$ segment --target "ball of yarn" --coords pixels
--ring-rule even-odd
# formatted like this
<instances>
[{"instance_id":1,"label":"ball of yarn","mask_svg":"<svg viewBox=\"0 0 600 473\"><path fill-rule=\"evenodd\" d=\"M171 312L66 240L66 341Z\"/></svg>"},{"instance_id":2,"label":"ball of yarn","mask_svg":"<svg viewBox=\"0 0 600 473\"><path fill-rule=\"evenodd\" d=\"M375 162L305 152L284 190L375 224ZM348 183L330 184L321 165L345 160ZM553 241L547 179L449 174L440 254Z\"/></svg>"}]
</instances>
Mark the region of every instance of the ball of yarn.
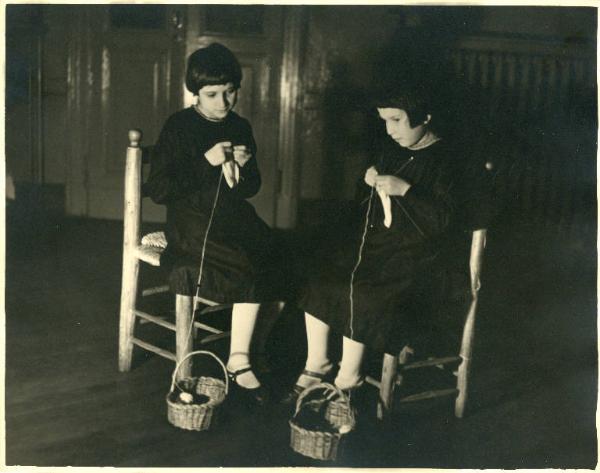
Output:
<instances>
[{"instance_id":1,"label":"ball of yarn","mask_svg":"<svg viewBox=\"0 0 600 473\"><path fill-rule=\"evenodd\" d=\"M193 402L193 396L191 393L185 392L181 392L179 395L179 399L184 403L188 404Z\"/></svg>"},{"instance_id":2,"label":"ball of yarn","mask_svg":"<svg viewBox=\"0 0 600 473\"><path fill-rule=\"evenodd\" d=\"M339 427L339 433L341 434L345 434L351 431L352 430L352 426L349 424L344 424Z\"/></svg>"}]
</instances>

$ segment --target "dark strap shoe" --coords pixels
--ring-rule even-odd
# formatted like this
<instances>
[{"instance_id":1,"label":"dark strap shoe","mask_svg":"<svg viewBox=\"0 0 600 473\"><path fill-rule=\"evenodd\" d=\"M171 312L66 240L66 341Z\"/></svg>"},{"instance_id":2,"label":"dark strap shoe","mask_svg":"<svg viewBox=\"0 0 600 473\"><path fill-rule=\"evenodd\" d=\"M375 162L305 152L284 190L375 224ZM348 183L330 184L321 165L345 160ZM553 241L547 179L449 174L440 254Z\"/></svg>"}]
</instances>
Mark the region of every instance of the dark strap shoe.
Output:
<instances>
[{"instance_id":1,"label":"dark strap shoe","mask_svg":"<svg viewBox=\"0 0 600 473\"><path fill-rule=\"evenodd\" d=\"M232 394L241 398L241 400L248 404L260 407L267 405L270 400L270 395L269 391L265 386L261 385L255 388L245 388L237 383L237 377L242 374L253 370L250 366L232 372L227 369L227 373L230 380L230 388L233 387Z\"/></svg>"},{"instance_id":2,"label":"dark strap shoe","mask_svg":"<svg viewBox=\"0 0 600 473\"><path fill-rule=\"evenodd\" d=\"M306 388L310 386L302 386L295 384L290 390L283 395L280 401L283 404L295 404L299 396ZM308 370L304 369L300 375L300 376L304 375L315 379L315 383L310 383L313 384L330 381L331 379L332 370L325 373L321 373Z\"/></svg>"}]
</instances>

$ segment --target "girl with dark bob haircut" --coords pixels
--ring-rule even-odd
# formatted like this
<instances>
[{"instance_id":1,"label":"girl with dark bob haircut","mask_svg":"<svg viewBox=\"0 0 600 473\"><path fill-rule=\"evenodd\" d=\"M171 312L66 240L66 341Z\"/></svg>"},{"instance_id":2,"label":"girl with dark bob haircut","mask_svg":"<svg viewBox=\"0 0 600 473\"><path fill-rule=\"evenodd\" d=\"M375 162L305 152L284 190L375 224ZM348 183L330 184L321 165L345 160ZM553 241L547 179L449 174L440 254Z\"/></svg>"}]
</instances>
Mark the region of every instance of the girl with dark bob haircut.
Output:
<instances>
[{"instance_id":1,"label":"girl with dark bob haircut","mask_svg":"<svg viewBox=\"0 0 600 473\"><path fill-rule=\"evenodd\" d=\"M441 100L440 97L435 97L432 89L436 87L432 80L423 78L417 80L414 78L397 78L394 80L389 79L383 81L377 88L375 88L369 99L369 104L373 109L384 108L396 108L404 110L408 116L409 124L414 127L426 120L428 114L433 115L427 125L429 130L433 129L434 122L433 117L437 118L438 113L433 113L438 111L435 105Z\"/></svg>"},{"instance_id":2,"label":"girl with dark bob haircut","mask_svg":"<svg viewBox=\"0 0 600 473\"><path fill-rule=\"evenodd\" d=\"M143 189L154 201L167 207L167 247L160 262L171 267L170 286L175 294L194 295L220 304L233 303L230 351L227 368L234 385L253 403L264 404L269 394L253 372L251 361L264 362L265 341L282 301L287 298L288 283L281 250L270 229L247 200L258 192L261 182L257 159L257 149L250 123L234 112L242 77L240 65L233 53L223 45L216 43L196 51L189 57L185 85L196 97L196 104L170 116L163 127L151 159L151 173ZM253 341L256 322L264 324L262 331L257 331Z\"/></svg>"},{"instance_id":3,"label":"girl with dark bob haircut","mask_svg":"<svg viewBox=\"0 0 600 473\"><path fill-rule=\"evenodd\" d=\"M327 257L318 258L311 266L306 285L301 292L299 303L305 313L307 340L307 357L304 369L284 400L292 403L304 389L325 379L332 379L339 389L351 390L363 385L362 361L367 347L378 352L397 353L406 341L414 322L413 302L425 298L423 289L437 264L441 245L455 219L456 200L454 193L456 178L455 164L460 155L445 137L440 136L431 126L435 115L429 95L432 90L419 81L397 82L386 88L371 101L386 131L381 153L377 152L361 180L359 224L346 241L338 241L324 250ZM328 352L330 331L342 336L342 354L339 370L335 369Z\"/></svg>"},{"instance_id":4,"label":"girl with dark bob haircut","mask_svg":"<svg viewBox=\"0 0 600 473\"><path fill-rule=\"evenodd\" d=\"M239 89L241 85L242 77L242 72L240 64L234 54L226 47L218 43L214 43L207 47L197 50L189 56L186 74L185 83L186 87L192 94L197 95L199 90L208 85L214 85L232 83L234 88Z\"/></svg>"}]
</instances>

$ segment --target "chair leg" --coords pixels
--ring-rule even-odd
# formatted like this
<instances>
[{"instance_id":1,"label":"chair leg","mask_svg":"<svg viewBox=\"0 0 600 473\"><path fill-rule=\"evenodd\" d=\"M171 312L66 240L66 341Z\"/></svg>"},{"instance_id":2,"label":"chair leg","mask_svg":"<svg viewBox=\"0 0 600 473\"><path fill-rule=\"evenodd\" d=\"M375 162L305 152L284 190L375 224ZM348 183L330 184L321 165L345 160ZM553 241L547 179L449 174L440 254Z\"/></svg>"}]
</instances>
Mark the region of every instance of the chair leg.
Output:
<instances>
[{"instance_id":1,"label":"chair leg","mask_svg":"<svg viewBox=\"0 0 600 473\"><path fill-rule=\"evenodd\" d=\"M395 384L397 388L402 385L404 380L403 370L403 366L407 364L409 360L410 356L414 354L413 349L409 345L405 345L398 355L398 362L399 368L397 372Z\"/></svg>"},{"instance_id":2,"label":"chair leg","mask_svg":"<svg viewBox=\"0 0 600 473\"><path fill-rule=\"evenodd\" d=\"M468 374L470 361L469 359L463 359L458 369L457 378L457 387L458 393L457 397L455 401L455 416L458 418L462 418L464 414L465 407L467 398L468 378Z\"/></svg>"},{"instance_id":3,"label":"chair leg","mask_svg":"<svg viewBox=\"0 0 600 473\"><path fill-rule=\"evenodd\" d=\"M477 298L474 298L471 304L464 328L461 346L461 350L460 354L462 361L458 368L457 377L457 386L458 394L455 403L455 415L458 419L463 417L468 395L468 381L471 359L474 331L474 327L477 304Z\"/></svg>"},{"instance_id":4,"label":"chair leg","mask_svg":"<svg viewBox=\"0 0 600 473\"><path fill-rule=\"evenodd\" d=\"M193 297L176 294L176 359L177 363L192 351L193 343L193 334L190 334L193 313ZM187 359L180 367L178 373L178 379L191 376L191 360Z\"/></svg>"},{"instance_id":5,"label":"chair leg","mask_svg":"<svg viewBox=\"0 0 600 473\"><path fill-rule=\"evenodd\" d=\"M381 378L380 391L380 398L378 404L378 409L377 416L379 420L383 420L387 413L391 412L393 401L393 397L396 381L398 365L398 361L397 357L387 353L384 354Z\"/></svg>"},{"instance_id":6,"label":"chair leg","mask_svg":"<svg viewBox=\"0 0 600 473\"><path fill-rule=\"evenodd\" d=\"M129 371L131 367L133 346L132 340L135 323L135 317L134 313L138 286L139 261L135 256L129 255L124 255L120 309L119 334L119 356L118 363L120 371Z\"/></svg>"}]
</instances>

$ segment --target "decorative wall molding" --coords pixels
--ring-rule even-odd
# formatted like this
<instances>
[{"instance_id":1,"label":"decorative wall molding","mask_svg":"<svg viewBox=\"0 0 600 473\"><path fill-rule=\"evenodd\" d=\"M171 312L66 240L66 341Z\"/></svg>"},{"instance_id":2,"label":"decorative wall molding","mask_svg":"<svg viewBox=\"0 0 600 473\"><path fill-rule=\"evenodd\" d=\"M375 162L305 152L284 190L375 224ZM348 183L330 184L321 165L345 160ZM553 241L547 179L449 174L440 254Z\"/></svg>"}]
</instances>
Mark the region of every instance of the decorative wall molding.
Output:
<instances>
[{"instance_id":1,"label":"decorative wall molding","mask_svg":"<svg viewBox=\"0 0 600 473\"><path fill-rule=\"evenodd\" d=\"M300 141L298 140L300 115L299 111L302 85L301 75L302 41L306 20L303 6L294 6L287 10L284 24L283 53L281 68L280 97L279 137L278 146L278 165L281 177L277 203L276 225L280 228L293 228L296 224L299 193L299 171Z\"/></svg>"},{"instance_id":2,"label":"decorative wall molding","mask_svg":"<svg viewBox=\"0 0 600 473\"><path fill-rule=\"evenodd\" d=\"M589 58L595 56L594 47L590 44L579 42L567 42L554 39L545 39L534 37L529 37L498 35L480 35L476 36L467 36L460 39L453 45L453 49L461 49L475 51L491 51L509 53L535 55L550 55Z\"/></svg>"},{"instance_id":3,"label":"decorative wall molding","mask_svg":"<svg viewBox=\"0 0 600 473\"><path fill-rule=\"evenodd\" d=\"M525 119L531 116L548 115L559 110L567 114L583 100L585 95L595 87L597 78L595 54L590 49L568 45L551 44L538 41L478 37L464 39L456 47L449 49L447 53L454 68L455 76L472 90L484 105L489 119L502 119L503 114L511 114L513 118Z\"/></svg>"}]
</instances>

